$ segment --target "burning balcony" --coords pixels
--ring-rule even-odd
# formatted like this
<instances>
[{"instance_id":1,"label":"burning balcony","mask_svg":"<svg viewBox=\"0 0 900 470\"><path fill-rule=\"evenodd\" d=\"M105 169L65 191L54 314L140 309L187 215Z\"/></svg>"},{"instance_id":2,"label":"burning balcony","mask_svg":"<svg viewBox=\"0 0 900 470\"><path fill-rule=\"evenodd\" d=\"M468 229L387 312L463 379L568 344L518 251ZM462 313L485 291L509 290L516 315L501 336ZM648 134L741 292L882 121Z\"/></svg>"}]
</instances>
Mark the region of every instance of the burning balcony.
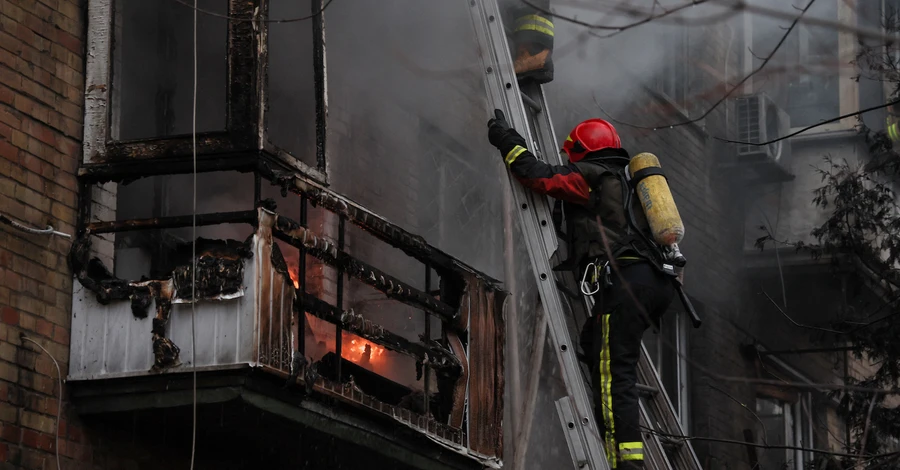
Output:
<instances>
[{"instance_id":1,"label":"burning balcony","mask_svg":"<svg viewBox=\"0 0 900 470\"><path fill-rule=\"evenodd\" d=\"M190 430L194 370L197 374L198 447L202 452L204 431L218 429L232 448L280 445L270 467L350 468L458 468L492 466L526 449L533 465L559 469L569 457L555 402L566 394L541 308L536 279L509 191L507 170L482 134L494 107L484 77L502 70L485 43L485 4L466 2L354 2L266 0L200 0L197 27L197 141L192 139L193 42L192 11L181 2L89 0L84 158L80 167L79 238L71 260L77 275L70 377L77 409L125 432L148 425L148 439L171 434L171 422ZM192 187L196 168L197 232L192 234ZM197 282L193 290L192 240L197 239ZM294 450L293 435L302 437L297 459L278 460ZM274 22L264 20L305 17L304 21ZM207 454L201 461L232 463ZM306 458L332 452L310 465ZM503 278L506 295L491 278Z\"/></svg>"},{"instance_id":2,"label":"burning balcony","mask_svg":"<svg viewBox=\"0 0 900 470\"><path fill-rule=\"evenodd\" d=\"M449 449L488 464L501 456L502 384L504 328L501 312L506 296L494 281L375 214L305 178L281 176L277 183L302 204L299 222L282 215L272 198L260 201L256 210L198 214L195 222L200 229L226 228L219 233L250 234L244 239L197 238L195 259L190 240L152 236L147 239L169 241L126 245L141 233L183 229L194 223L191 215L92 222L73 246L70 261L76 277L69 376L83 411L108 412L143 408L119 393L126 389L146 394L195 370L204 377L204 390L223 377L243 376L283 386L274 395L313 401L368 422L402 426L428 438L437 449ZM367 237L421 266L421 280L409 280L409 272L391 274L357 257L346 245L351 226L354 242ZM116 275L92 252L92 244L117 233ZM317 219L336 220L336 240L310 227L308 203L313 203ZM115 276L133 270L141 259L146 273L133 280ZM331 290L322 279L335 283ZM315 276L328 269L331 275Z\"/></svg>"}]
</instances>

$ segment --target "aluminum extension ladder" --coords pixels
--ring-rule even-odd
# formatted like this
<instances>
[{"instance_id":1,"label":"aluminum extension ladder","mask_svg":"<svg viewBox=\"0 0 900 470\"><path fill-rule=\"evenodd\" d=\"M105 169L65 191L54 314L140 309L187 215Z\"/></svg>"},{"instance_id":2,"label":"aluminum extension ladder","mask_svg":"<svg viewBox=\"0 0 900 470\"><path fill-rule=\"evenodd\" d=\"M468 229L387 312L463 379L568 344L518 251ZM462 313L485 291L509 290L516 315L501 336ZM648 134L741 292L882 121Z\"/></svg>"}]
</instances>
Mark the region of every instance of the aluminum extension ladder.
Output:
<instances>
[{"instance_id":1,"label":"aluminum extension ladder","mask_svg":"<svg viewBox=\"0 0 900 470\"><path fill-rule=\"evenodd\" d=\"M577 324L574 305L579 305L583 312L590 312L590 299L581 296L575 280L575 291L552 270L551 259L557 251L559 244L548 198L526 190L509 174L512 190L520 225L525 239L537 285L567 394L555 403L575 468L582 469L606 470L610 467L593 413L589 380L585 378L570 328ZM532 84L518 86L497 0L468 0L478 41L481 48L487 95L491 107L503 110L512 126L525 136L531 151L539 158L553 164L561 163L555 136L542 88ZM638 377L644 397L641 402L641 425L665 435L684 436L672 406L645 349L643 348ZM697 470L702 469L688 441L663 437L658 434L645 432L645 466L650 469ZM562 296L565 291L575 296L565 309Z\"/></svg>"}]
</instances>

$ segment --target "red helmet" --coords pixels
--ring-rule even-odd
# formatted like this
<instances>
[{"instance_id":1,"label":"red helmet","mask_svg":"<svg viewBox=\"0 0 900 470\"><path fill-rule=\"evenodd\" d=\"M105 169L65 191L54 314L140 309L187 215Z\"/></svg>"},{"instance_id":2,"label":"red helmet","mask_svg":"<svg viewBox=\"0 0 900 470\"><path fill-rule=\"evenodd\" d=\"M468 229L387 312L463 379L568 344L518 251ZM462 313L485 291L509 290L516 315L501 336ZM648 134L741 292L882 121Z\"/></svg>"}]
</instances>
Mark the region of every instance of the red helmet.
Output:
<instances>
[{"instance_id":1,"label":"red helmet","mask_svg":"<svg viewBox=\"0 0 900 470\"><path fill-rule=\"evenodd\" d=\"M574 163L583 159L586 154L592 152L608 148L621 148L621 141L614 127L608 122L602 119L589 119L577 125L570 133L563 145L563 149L569 157L569 161Z\"/></svg>"}]
</instances>

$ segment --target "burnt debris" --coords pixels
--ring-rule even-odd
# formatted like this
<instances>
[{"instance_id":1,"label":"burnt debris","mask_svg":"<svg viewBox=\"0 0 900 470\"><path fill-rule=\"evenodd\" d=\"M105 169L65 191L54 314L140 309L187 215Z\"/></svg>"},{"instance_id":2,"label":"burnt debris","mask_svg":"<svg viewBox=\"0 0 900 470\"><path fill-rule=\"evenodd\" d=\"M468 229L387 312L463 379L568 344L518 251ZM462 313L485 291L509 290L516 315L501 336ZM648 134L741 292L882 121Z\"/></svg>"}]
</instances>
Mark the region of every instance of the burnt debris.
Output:
<instances>
[{"instance_id":1,"label":"burnt debris","mask_svg":"<svg viewBox=\"0 0 900 470\"><path fill-rule=\"evenodd\" d=\"M130 300L132 313L137 318L147 318L151 302L156 304L156 312L151 333L154 362L151 371L156 372L180 365L180 348L167 337L166 330L170 316L173 298L192 300L191 293L192 268L191 261L192 246L188 243L179 245L170 258L178 265L171 269L169 279L130 281L116 278L98 258L90 258L91 246L91 237L88 231L75 240L68 256L70 267L77 280L87 289L94 293L99 304L106 305L115 300ZM198 248L196 299L211 299L236 294L242 289L244 259L250 258L249 240L242 242L231 240L211 240L199 238L196 243Z\"/></svg>"}]
</instances>

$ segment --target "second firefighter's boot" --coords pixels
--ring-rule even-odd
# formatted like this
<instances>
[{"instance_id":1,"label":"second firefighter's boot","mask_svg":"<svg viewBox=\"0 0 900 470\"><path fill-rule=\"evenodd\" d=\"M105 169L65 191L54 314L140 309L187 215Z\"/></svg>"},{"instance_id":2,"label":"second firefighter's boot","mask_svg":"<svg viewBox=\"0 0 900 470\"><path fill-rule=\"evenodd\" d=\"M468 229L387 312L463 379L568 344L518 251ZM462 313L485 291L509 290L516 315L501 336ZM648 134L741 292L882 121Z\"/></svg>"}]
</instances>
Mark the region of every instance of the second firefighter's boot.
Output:
<instances>
[{"instance_id":1,"label":"second firefighter's boot","mask_svg":"<svg viewBox=\"0 0 900 470\"><path fill-rule=\"evenodd\" d=\"M516 46L515 51L514 68L518 81L533 80L539 84L547 83L553 80L553 70L552 55L554 39L554 25L549 16L542 13L527 13L516 17L513 36L513 40Z\"/></svg>"},{"instance_id":2,"label":"second firefighter's boot","mask_svg":"<svg viewBox=\"0 0 900 470\"><path fill-rule=\"evenodd\" d=\"M518 81L533 80L539 84L547 83L553 80L552 49L535 43L518 44L517 46L514 67Z\"/></svg>"}]
</instances>

